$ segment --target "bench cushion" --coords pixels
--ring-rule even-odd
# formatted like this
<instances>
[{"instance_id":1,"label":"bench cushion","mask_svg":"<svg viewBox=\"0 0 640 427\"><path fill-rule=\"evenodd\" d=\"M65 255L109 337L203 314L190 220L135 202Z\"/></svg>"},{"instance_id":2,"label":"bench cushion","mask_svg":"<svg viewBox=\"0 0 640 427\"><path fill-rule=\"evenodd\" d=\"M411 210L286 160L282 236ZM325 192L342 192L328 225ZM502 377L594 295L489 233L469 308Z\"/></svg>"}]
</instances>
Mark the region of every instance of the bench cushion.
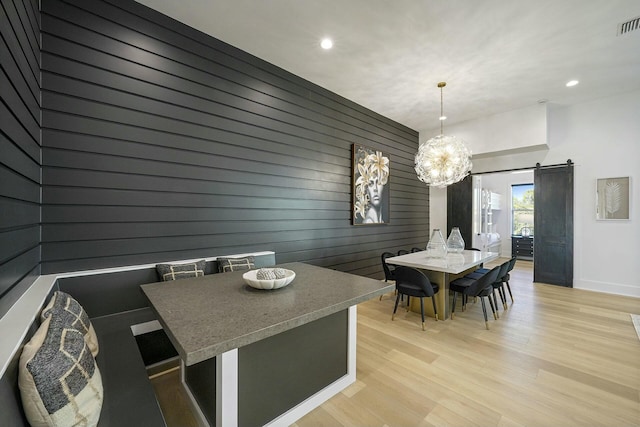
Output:
<instances>
[{"instance_id":1,"label":"bench cushion","mask_svg":"<svg viewBox=\"0 0 640 427\"><path fill-rule=\"evenodd\" d=\"M130 328L131 325L147 322L155 319L155 315L150 308L146 308L92 319L93 324L98 337L101 351L96 360L102 373L104 392L104 401L98 427L110 426L115 427L162 426L166 425L134 336Z\"/></svg>"}]
</instances>

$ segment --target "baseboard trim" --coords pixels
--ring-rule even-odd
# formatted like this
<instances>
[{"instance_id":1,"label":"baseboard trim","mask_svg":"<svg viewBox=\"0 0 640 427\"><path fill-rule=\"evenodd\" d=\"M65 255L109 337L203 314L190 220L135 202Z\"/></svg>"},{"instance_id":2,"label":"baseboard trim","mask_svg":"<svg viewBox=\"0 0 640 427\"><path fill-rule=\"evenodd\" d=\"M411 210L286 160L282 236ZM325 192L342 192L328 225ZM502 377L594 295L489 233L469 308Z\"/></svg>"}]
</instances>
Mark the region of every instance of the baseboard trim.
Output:
<instances>
[{"instance_id":1,"label":"baseboard trim","mask_svg":"<svg viewBox=\"0 0 640 427\"><path fill-rule=\"evenodd\" d=\"M598 292L634 297L640 298L640 286L629 285L594 281L582 280L576 280L574 283L574 288Z\"/></svg>"}]
</instances>

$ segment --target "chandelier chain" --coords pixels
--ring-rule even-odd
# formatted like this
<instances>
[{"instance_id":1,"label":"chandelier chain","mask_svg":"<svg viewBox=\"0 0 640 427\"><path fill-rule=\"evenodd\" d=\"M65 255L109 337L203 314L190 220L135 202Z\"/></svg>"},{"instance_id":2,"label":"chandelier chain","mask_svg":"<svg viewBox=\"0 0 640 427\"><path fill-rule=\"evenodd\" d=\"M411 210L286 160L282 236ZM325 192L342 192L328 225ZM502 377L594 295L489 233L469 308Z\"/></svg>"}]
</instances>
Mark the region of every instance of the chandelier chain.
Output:
<instances>
[{"instance_id":1,"label":"chandelier chain","mask_svg":"<svg viewBox=\"0 0 640 427\"><path fill-rule=\"evenodd\" d=\"M444 84L439 84L439 85L441 92L441 110L440 119L441 135L444 135L443 129L443 125L444 121L442 118L444 117L443 106L443 90Z\"/></svg>"}]
</instances>

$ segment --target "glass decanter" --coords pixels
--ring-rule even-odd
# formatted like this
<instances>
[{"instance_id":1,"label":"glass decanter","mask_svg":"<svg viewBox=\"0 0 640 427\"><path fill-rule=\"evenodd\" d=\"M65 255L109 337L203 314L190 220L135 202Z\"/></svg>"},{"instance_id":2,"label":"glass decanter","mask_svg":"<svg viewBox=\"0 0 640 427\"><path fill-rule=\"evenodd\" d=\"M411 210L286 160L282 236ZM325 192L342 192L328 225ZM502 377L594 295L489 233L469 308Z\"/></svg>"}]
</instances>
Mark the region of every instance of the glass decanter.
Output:
<instances>
[{"instance_id":1,"label":"glass decanter","mask_svg":"<svg viewBox=\"0 0 640 427\"><path fill-rule=\"evenodd\" d=\"M447 246L445 241L439 229L434 229L432 233L428 243L426 247L428 257L437 258L444 258L447 253Z\"/></svg>"},{"instance_id":2,"label":"glass decanter","mask_svg":"<svg viewBox=\"0 0 640 427\"><path fill-rule=\"evenodd\" d=\"M461 253L465 247L465 243L460 232L459 227L453 227L449 236L447 240L447 248L449 252L456 253Z\"/></svg>"}]
</instances>

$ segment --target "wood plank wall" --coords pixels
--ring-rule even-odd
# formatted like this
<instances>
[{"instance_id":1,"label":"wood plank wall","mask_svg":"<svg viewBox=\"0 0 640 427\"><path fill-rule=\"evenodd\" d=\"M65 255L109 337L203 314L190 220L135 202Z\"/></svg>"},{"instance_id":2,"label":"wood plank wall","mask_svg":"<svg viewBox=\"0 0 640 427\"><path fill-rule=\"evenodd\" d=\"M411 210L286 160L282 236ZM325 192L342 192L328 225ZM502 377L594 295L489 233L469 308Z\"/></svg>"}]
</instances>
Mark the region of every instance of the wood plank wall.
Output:
<instances>
[{"instance_id":1,"label":"wood plank wall","mask_svg":"<svg viewBox=\"0 0 640 427\"><path fill-rule=\"evenodd\" d=\"M40 259L40 161L41 155L40 136L40 19L37 0L3 0L0 6L0 239L0 318L40 273L39 265Z\"/></svg>"},{"instance_id":2,"label":"wood plank wall","mask_svg":"<svg viewBox=\"0 0 640 427\"><path fill-rule=\"evenodd\" d=\"M379 256L382 251L425 245L428 238L428 188L414 177L413 158L418 146L418 133L259 59L129 0L48 0L42 3L43 168L43 205L42 268L45 273L263 250L275 250L278 262L301 261L374 277L383 277ZM384 151L391 159L391 216L389 225L352 226L350 222L351 202L351 146L354 142Z\"/></svg>"}]
</instances>

